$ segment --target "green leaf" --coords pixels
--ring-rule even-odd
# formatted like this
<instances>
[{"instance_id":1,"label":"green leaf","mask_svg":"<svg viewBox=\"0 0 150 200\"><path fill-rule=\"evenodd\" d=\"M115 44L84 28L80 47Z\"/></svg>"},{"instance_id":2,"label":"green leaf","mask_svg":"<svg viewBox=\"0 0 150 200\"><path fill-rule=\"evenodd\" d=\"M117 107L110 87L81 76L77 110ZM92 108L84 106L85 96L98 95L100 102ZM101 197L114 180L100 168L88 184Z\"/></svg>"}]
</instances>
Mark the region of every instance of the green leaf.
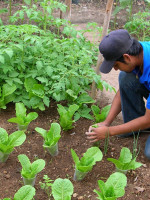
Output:
<instances>
[{"instance_id":1,"label":"green leaf","mask_svg":"<svg viewBox=\"0 0 150 200\"><path fill-rule=\"evenodd\" d=\"M91 103L95 103L95 100L88 95L87 93L84 93L82 94L78 97L77 102L79 104L84 104L82 103L86 104Z\"/></svg>"},{"instance_id":2,"label":"green leaf","mask_svg":"<svg viewBox=\"0 0 150 200\"><path fill-rule=\"evenodd\" d=\"M39 133L40 133L41 136L46 140L47 131L42 128L36 127L35 130Z\"/></svg>"},{"instance_id":3,"label":"green leaf","mask_svg":"<svg viewBox=\"0 0 150 200\"><path fill-rule=\"evenodd\" d=\"M37 84L37 81L34 79L30 77L31 78L26 78L24 84L27 92L30 92L33 87L34 84Z\"/></svg>"},{"instance_id":4,"label":"green leaf","mask_svg":"<svg viewBox=\"0 0 150 200\"><path fill-rule=\"evenodd\" d=\"M47 132L47 138L45 138L49 141L51 145L55 145L57 143L61 136L60 134L61 130L60 125L57 123L52 123L51 126L50 130Z\"/></svg>"},{"instance_id":5,"label":"green leaf","mask_svg":"<svg viewBox=\"0 0 150 200\"><path fill-rule=\"evenodd\" d=\"M4 50L7 55L11 58L12 58L13 54L13 50L11 49L6 49Z\"/></svg>"},{"instance_id":6,"label":"green leaf","mask_svg":"<svg viewBox=\"0 0 150 200\"><path fill-rule=\"evenodd\" d=\"M4 56L0 55L0 61L3 65L5 62Z\"/></svg>"},{"instance_id":7,"label":"green leaf","mask_svg":"<svg viewBox=\"0 0 150 200\"><path fill-rule=\"evenodd\" d=\"M10 85L8 84L4 84L2 87L2 93L4 97L5 97L13 93L16 89L16 85L14 84Z\"/></svg>"},{"instance_id":8,"label":"green leaf","mask_svg":"<svg viewBox=\"0 0 150 200\"><path fill-rule=\"evenodd\" d=\"M35 112L29 112L31 113L27 114L25 121L29 124L31 121L35 120L38 116L39 115Z\"/></svg>"},{"instance_id":9,"label":"green leaf","mask_svg":"<svg viewBox=\"0 0 150 200\"><path fill-rule=\"evenodd\" d=\"M16 106L16 116L24 119L26 116L26 109L23 103L16 103L15 108Z\"/></svg>"},{"instance_id":10,"label":"green leaf","mask_svg":"<svg viewBox=\"0 0 150 200\"><path fill-rule=\"evenodd\" d=\"M35 175L44 169L45 165L45 161L43 159L39 159L35 161L31 164L31 174L35 176Z\"/></svg>"},{"instance_id":11,"label":"green leaf","mask_svg":"<svg viewBox=\"0 0 150 200\"><path fill-rule=\"evenodd\" d=\"M73 186L70 180L66 179L63 179L60 178L56 179L52 185L52 194L55 200L71 200L71 196L73 193Z\"/></svg>"},{"instance_id":12,"label":"green leaf","mask_svg":"<svg viewBox=\"0 0 150 200\"><path fill-rule=\"evenodd\" d=\"M79 161L80 162L79 158L76 153L72 148L71 151L72 157L76 165L78 165Z\"/></svg>"},{"instance_id":13,"label":"green leaf","mask_svg":"<svg viewBox=\"0 0 150 200\"><path fill-rule=\"evenodd\" d=\"M31 164L29 158L24 154L20 154L19 156L18 154L18 159L21 164L22 168L22 172L20 173L24 173L22 175L26 177L27 179L26 174L31 173Z\"/></svg>"},{"instance_id":14,"label":"green leaf","mask_svg":"<svg viewBox=\"0 0 150 200\"><path fill-rule=\"evenodd\" d=\"M32 200L35 195L35 188L29 185L24 185L26 186L22 186L16 193L14 197L14 200Z\"/></svg>"},{"instance_id":15,"label":"green leaf","mask_svg":"<svg viewBox=\"0 0 150 200\"><path fill-rule=\"evenodd\" d=\"M8 141L8 145L11 146L16 147L14 146L19 146L25 141L26 137L25 133L22 131L15 131L17 132L13 132L13 133L9 135Z\"/></svg>"},{"instance_id":16,"label":"green leaf","mask_svg":"<svg viewBox=\"0 0 150 200\"><path fill-rule=\"evenodd\" d=\"M1 128L0 129L0 145L2 142L2 144L6 142L7 142L8 138L8 134L5 129Z\"/></svg>"}]
</instances>

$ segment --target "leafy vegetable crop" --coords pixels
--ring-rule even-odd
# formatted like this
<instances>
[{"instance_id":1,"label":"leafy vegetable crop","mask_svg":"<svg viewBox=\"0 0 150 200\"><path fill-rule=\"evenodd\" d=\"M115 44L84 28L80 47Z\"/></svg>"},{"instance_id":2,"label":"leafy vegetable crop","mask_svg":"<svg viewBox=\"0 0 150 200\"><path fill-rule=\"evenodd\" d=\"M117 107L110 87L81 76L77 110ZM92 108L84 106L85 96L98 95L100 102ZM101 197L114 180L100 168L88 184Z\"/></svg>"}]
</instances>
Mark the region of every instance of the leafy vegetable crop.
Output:
<instances>
[{"instance_id":1,"label":"leafy vegetable crop","mask_svg":"<svg viewBox=\"0 0 150 200\"><path fill-rule=\"evenodd\" d=\"M98 185L101 191L102 192L100 192L96 190L93 191L96 192L98 196L97 198L101 200L115 200L120 197L124 196L125 192L125 190L124 189L127 183L127 179L125 175L121 173L117 172L110 175L110 176L105 183L101 180L98 181Z\"/></svg>"},{"instance_id":2,"label":"leafy vegetable crop","mask_svg":"<svg viewBox=\"0 0 150 200\"><path fill-rule=\"evenodd\" d=\"M101 122L105 120L109 112L111 106L109 105L106 106L100 110L100 108L98 106L94 105L92 105L91 108L95 118L96 123L97 123Z\"/></svg>"},{"instance_id":3,"label":"leafy vegetable crop","mask_svg":"<svg viewBox=\"0 0 150 200\"><path fill-rule=\"evenodd\" d=\"M8 134L5 129L1 128L0 129L0 152L10 154L14 149L14 147L19 146L25 141L26 137L26 136L23 131L19 131L13 132L14 133L8 135Z\"/></svg>"},{"instance_id":4,"label":"leafy vegetable crop","mask_svg":"<svg viewBox=\"0 0 150 200\"><path fill-rule=\"evenodd\" d=\"M25 185L27 186L22 186L15 194L13 200L32 200L35 194L35 188L29 185ZM12 200L9 198L5 198L2 200Z\"/></svg>"},{"instance_id":5,"label":"leafy vegetable crop","mask_svg":"<svg viewBox=\"0 0 150 200\"><path fill-rule=\"evenodd\" d=\"M132 159L132 154L128 148L124 147L121 150L120 156L118 160L117 160L113 158L108 158L107 160L115 164L116 168L123 170L134 170L139 167L142 166L142 163L136 162L136 157Z\"/></svg>"},{"instance_id":6,"label":"leafy vegetable crop","mask_svg":"<svg viewBox=\"0 0 150 200\"><path fill-rule=\"evenodd\" d=\"M74 150L72 148L71 151L72 157L75 163L76 169L83 172L90 172L88 171L92 170L93 166L95 165L97 161L101 161L103 156L102 153L98 147L92 147L90 148L84 153L82 159L81 157L81 161Z\"/></svg>"},{"instance_id":7,"label":"leafy vegetable crop","mask_svg":"<svg viewBox=\"0 0 150 200\"><path fill-rule=\"evenodd\" d=\"M57 104L58 108L57 109L60 116L60 124L63 129L64 130L68 130L73 128L72 124L74 124L72 123L76 121L74 120L72 120L74 113L78 110L79 106L75 104L69 106L69 108L65 108L65 107L59 104Z\"/></svg>"},{"instance_id":8,"label":"leafy vegetable crop","mask_svg":"<svg viewBox=\"0 0 150 200\"><path fill-rule=\"evenodd\" d=\"M19 162L21 163L22 167L21 175L25 178L34 178L36 175L38 173L43 170L43 169L45 166L45 161L42 159L38 159L31 164L31 163L28 157L24 154L19 154L21 155L18 155Z\"/></svg>"},{"instance_id":9,"label":"leafy vegetable crop","mask_svg":"<svg viewBox=\"0 0 150 200\"><path fill-rule=\"evenodd\" d=\"M56 179L52 185L52 194L55 200L71 200L71 196L73 193L73 185L70 180L66 179L63 179L60 178Z\"/></svg>"},{"instance_id":10,"label":"leafy vegetable crop","mask_svg":"<svg viewBox=\"0 0 150 200\"><path fill-rule=\"evenodd\" d=\"M46 148L52 146L53 146L58 142L61 137L60 133L61 131L60 125L57 123L52 123L51 126L50 130L47 131L41 128L37 127L35 129L39 134L40 132L40 134L44 139L44 145L42 145Z\"/></svg>"},{"instance_id":11,"label":"leafy vegetable crop","mask_svg":"<svg viewBox=\"0 0 150 200\"><path fill-rule=\"evenodd\" d=\"M15 108L16 106L16 117L12 118L9 119L8 122L17 123L19 125L21 125L27 127L30 123L31 121L35 120L38 116L39 115L35 112L31 112L28 114L26 114L26 109L23 103L16 103Z\"/></svg>"}]
</instances>

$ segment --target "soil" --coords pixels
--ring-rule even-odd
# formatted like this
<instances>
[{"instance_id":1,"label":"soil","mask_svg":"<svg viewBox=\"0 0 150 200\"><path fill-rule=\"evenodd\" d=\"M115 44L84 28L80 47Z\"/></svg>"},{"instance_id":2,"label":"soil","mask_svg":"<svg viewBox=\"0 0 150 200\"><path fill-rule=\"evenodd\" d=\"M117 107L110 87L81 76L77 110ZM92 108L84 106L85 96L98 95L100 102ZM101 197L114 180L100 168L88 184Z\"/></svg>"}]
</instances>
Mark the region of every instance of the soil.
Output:
<instances>
[{"instance_id":1,"label":"soil","mask_svg":"<svg viewBox=\"0 0 150 200\"><path fill-rule=\"evenodd\" d=\"M47 174L50 179L54 180L58 178L68 178L73 183L74 189L72 200L96 200L97 195L92 191L95 189L99 190L98 187L97 181L100 180L106 181L109 176L115 171L115 166L111 163L107 161L107 157L119 158L120 151L122 147L128 147L132 152L134 137L125 138L111 137L109 143L107 154L103 156L103 159L94 166L92 171L88 173L84 180L78 182L73 180L74 170L74 164L71 156L70 149L74 149L80 158L88 148L92 146L86 138L85 133L93 122L89 120L82 118L75 123L73 129L69 131L61 131L61 138L59 142L59 153L56 157L52 157L49 153L45 152L42 146L43 144L43 138L35 131L35 127L39 127L49 130L51 122L59 122L59 116L57 112L57 102L51 101L50 107L42 112L38 111L39 118L32 122L28 128L26 141L19 147L14 150L5 163L0 164L1 169L0 172L0 198L13 197L15 193L23 184L23 182L20 174L21 166L17 158L18 154L26 154L32 162L38 158L44 159L46 162L46 166L37 176L35 185L36 193L35 200L48 200L46 193L40 187L39 182L43 182L43 176ZM127 173L127 177L128 183L126 188L124 197L120 198L122 200L146 200L150 199L150 162L144 157L144 146L149 133L142 133L139 137L138 143L140 147L140 152L137 161L142 162L143 166L136 170ZM102 25L104 16L106 2L102 1L100 5L93 3L84 3L77 5L72 5L72 11L71 22L77 24L78 29L85 27L87 22L96 22ZM15 116L15 111L14 104L9 104L6 110L1 110L0 115L0 126L5 129L10 134L18 129L14 124L6 122L8 119ZM105 105L110 104L115 94L104 91L105 92L99 92L97 96L97 101L102 108ZM102 75L102 78L108 82L118 90L118 72L112 70L112 72L107 75ZM122 123L121 113L115 120L112 125L117 125ZM104 152L104 141L101 141L100 146L101 151ZM6 7L6 3L1 1L0 7ZM12 6L13 11L19 8L20 4L16 6ZM88 34L88 39L91 39L92 35ZM2 15L4 21L6 16ZM138 5L135 10L139 9ZM120 18L122 20L122 12ZM125 22L120 20L122 24Z\"/></svg>"}]
</instances>

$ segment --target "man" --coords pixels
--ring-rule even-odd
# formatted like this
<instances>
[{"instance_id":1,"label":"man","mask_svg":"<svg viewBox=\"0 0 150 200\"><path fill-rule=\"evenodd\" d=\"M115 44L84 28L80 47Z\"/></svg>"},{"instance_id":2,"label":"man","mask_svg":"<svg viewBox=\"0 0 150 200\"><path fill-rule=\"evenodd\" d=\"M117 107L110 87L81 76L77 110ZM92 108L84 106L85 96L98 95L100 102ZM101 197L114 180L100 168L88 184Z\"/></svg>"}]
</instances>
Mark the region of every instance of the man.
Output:
<instances>
[{"instance_id":1,"label":"man","mask_svg":"<svg viewBox=\"0 0 150 200\"><path fill-rule=\"evenodd\" d=\"M110 111L105 121L98 124L98 128L89 127L89 132L86 133L88 139L94 142L105 138L106 134L108 131L110 136L119 135L123 137L129 136L138 131L150 128L150 42L139 42L130 36L128 32L123 29L113 31L104 37L100 44L99 49L105 59L100 67L100 71L103 73L109 73L111 70L113 68L121 71L119 75L119 89L114 97ZM115 126L110 126L115 118L121 111L123 116L124 124L119 125ZM145 148L145 154L150 160L150 137L148 137ZM145 109L145 103L143 98L147 99L147 100Z\"/></svg>"}]
</instances>

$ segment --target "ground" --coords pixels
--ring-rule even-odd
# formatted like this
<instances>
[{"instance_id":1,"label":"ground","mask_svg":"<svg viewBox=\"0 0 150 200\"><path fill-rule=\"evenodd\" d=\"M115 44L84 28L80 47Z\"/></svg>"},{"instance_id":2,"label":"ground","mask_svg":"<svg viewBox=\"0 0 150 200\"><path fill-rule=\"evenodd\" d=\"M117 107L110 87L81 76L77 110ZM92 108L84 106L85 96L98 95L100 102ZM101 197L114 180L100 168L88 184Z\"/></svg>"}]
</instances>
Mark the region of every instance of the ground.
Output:
<instances>
[{"instance_id":1,"label":"ground","mask_svg":"<svg viewBox=\"0 0 150 200\"><path fill-rule=\"evenodd\" d=\"M6 163L0 163L1 170L0 173L0 198L9 197L13 198L15 193L23 184L23 182L20 174L21 166L17 158L18 154L26 154L32 162L37 158L43 158L46 162L46 168L37 175L36 184L35 182L36 193L35 200L48 200L48 198L44 191L40 187L39 182L43 181L43 176L46 175L53 180L57 179L58 177L63 178L69 178L74 186L74 192L72 200L96 200L96 195L93 190L98 188L97 180L101 180L106 181L109 176L115 171L115 166L111 163L107 161L107 157L119 158L120 151L122 147L128 147L132 152L133 144L133 137L125 138L111 137L109 143L107 154L103 158L103 159L94 166L92 171L88 173L83 181L77 182L73 180L74 170L74 164L71 156L70 149L73 148L80 157L87 149L92 146L86 138L85 133L93 122L86 119L81 119L74 124L75 128L67 132L61 131L61 138L59 142L59 156L53 157L43 150L43 138L35 131L35 127L41 127L45 129L49 129L52 122L59 122L59 117L57 111L57 102L51 101L50 107L43 112L39 111L38 112L39 117L29 125L27 134L27 138L23 145L16 148L9 157ZM142 133L139 138L138 143L140 147L140 152L137 161L143 163L143 166L138 169L127 174L127 179L128 183L126 188L124 197L120 198L122 200L146 200L150 199L150 185L149 181L150 177L150 162L144 157L144 148L148 133ZM105 5L104 3L100 5L87 3L89 4L72 5L72 14L71 21L76 24L79 29L85 26L88 21L93 21L102 24L105 10ZM15 109L13 104L9 104L7 109L0 112L0 126L6 129L9 134L17 130L17 127L13 124L6 121L15 115ZM101 107L105 105L110 104L115 94L104 91L103 93L99 92L97 96L97 101ZM118 72L113 71L108 75L102 75L103 79L108 82L118 90L118 80L117 82ZM111 125L116 125L122 123L121 113ZM100 146L101 151L104 152L104 141L101 141ZM87 35L90 39L91 35Z\"/></svg>"}]
</instances>

